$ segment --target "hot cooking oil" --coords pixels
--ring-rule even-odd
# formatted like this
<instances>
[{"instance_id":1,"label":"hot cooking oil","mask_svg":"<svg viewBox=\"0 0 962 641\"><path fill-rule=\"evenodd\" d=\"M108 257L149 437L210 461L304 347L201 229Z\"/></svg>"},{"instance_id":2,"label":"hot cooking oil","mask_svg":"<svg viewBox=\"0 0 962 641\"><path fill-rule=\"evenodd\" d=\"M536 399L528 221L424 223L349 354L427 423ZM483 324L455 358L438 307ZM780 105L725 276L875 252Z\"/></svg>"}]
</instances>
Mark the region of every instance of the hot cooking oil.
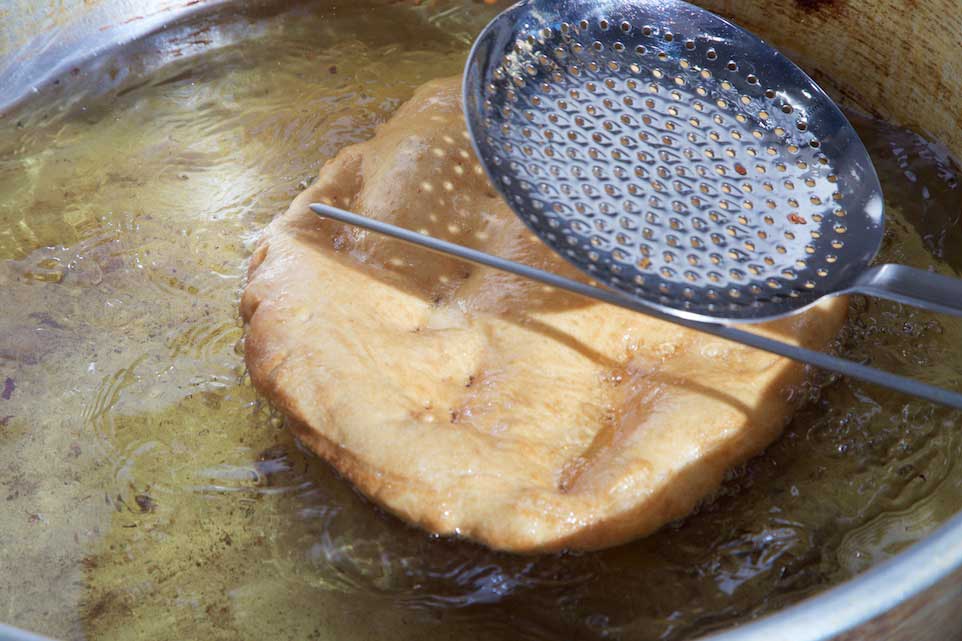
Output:
<instances>
[{"instance_id":1,"label":"hot cooking oil","mask_svg":"<svg viewBox=\"0 0 962 641\"><path fill-rule=\"evenodd\" d=\"M253 17L202 19L177 41L160 33L79 68L88 91L32 101L0 118L0 555L0 620L64 639L550 639L684 639L775 610L856 574L918 540L962 506L962 434L957 413L855 382L819 375L820 389L770 450L733 474L716 498L696 514L644 540L600 553L535 557L501 555L468 543L432 538L379 511L291 439L280 417L259 399L245 373L237 305L252 241L341 147L362 140L425 80L460 73L471 40L495 10L476 3L313 3ZM910 132L850 112L872 154L887 194L887 231L882 260L962 274L962 198L955 166L940 147ZM940 385L962 387L962 321L890 303L858 299L837 348L843 355Z\"/></svg>"}]
</instances>

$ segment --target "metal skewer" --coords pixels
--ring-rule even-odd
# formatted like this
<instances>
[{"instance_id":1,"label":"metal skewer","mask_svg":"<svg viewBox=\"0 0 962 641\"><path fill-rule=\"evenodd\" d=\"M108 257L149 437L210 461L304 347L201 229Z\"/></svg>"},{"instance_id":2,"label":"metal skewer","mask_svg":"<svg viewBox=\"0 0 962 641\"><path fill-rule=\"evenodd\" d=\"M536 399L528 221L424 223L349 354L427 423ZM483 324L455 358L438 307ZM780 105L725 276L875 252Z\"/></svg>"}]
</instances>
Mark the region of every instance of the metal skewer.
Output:
<instances>
[{"instance_id":1,"label":"metal skewer","mask_svg":"<svg viewBox=\"0 0 962 641\"><path fill-rule=\"evenodd\" d=\"M962 394L841 358L720 324L696 321L658 311L649 306L613 291L589 285L548 272L379 221L324 204L311 204L310 208L318 215L384 235L437 252L513 274L573 293L647 315L651 317L759 349L816 367L924 399L962 411Z\"/></svg>"}]
</instances>

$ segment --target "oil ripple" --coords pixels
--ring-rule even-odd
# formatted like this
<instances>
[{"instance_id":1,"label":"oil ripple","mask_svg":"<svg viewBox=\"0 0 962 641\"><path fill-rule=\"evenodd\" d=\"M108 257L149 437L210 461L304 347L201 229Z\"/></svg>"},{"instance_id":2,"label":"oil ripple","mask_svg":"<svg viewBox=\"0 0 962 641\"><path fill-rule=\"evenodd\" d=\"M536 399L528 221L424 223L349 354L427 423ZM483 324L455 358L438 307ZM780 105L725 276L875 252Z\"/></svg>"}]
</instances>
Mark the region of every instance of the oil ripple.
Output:
<instances>
[{"instance_id":1,"label":"oil ripple","mask_svg":"<svg viewBox=\"0 0 962 641\"><path fill-rule=\"evenodd\" d=\"M90 436L90 440L97 454L111 461L116 461L123 458L115 444L116 434L115 408L120 403L125 390L139 381L135 371L146 358L143 354L127 366L116 370L103 377L92 401L84 407L81 413L82 432Z\"/></svg>"},{"instance_id":2,"label":"oil ripple","mask_svg":"<svg viewBox=\"0 0 962 641\"><path fill-rule=\"evenodd\" d=\"M242 336L243 330L232 320L222 320L212 322L204 321L192 323L185 329L181 327L176 329L169 334L166 345L170 352L171 360L183 356L190 357L203 362L212 362L234 352L234 347ZM237 356L230 356L231 360L235 360Z\"/></svg>"}]
</instances>

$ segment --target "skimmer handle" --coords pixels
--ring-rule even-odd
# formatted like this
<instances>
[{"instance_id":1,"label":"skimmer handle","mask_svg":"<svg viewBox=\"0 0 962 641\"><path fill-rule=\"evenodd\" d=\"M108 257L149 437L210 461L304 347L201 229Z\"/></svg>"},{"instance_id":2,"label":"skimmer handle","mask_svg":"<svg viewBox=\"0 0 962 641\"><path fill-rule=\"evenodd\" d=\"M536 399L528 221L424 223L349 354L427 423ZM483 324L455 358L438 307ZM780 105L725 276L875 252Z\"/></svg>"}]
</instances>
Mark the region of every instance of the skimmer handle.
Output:
<instances>
[{"instance_id":1,"label":"skimmer handle","mask_svg":"<svg viewBox=\"0 0 962 641\"><path fill-rule=\"evenodd\" d=\"M630 298L614 291L593 286L453 243L349 212L327 205L314 203L309 208L318 215L382 234L437 252L511 273L567 291L648 315L652 317L756 348L814 366L954 408L962 410L962 393L938 387L838 357L724 325L692 320L664 313L648 305L643 301Z\"/></svg>"},{"instance_id":2,"label":"skimmer handle","mask_svg":"<svg viewBox=\"0 0 962 641\"><path fill-rule=\"evenodd\" d=\"M915 268L892 264L885 264L866 270L848 291L895 301L931 311L962 316L962 280Z\"/></svg>"}]
</instances>

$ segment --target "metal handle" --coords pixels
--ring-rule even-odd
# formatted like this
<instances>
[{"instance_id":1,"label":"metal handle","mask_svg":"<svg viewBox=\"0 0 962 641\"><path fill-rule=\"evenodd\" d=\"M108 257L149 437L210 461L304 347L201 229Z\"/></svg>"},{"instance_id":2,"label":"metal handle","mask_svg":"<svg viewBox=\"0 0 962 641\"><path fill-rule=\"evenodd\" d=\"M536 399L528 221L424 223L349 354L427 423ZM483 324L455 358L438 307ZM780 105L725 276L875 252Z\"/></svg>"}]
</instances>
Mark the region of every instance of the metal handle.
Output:
<instances>
[{"instance_id":1,"label":"metal handle","mask_svg":"<svg viewBox=\"0 0 962 641\"><path fill-rule=\"evenodd\" d=\"M892 264L885 264L870 269L864 272L849 291L899 302L927 310L962 316L962 280L915 268Z\"/></svg>"},{"instance_id":2,"label":"metal handle","mask_svg":"<svg viewBox=\"0 0 962 641\"><path fill-rule=\"evenodd\" d=\"M662 320L756 348L814 366L954 408L962 410L962 394L934 386L837 357L723 325L689 320L665 314L648 306L644 302L628 298L620 294L559 276L548 272L362 216L323 204L310 204L311 210L322 216L379 233L438 252L507 272L554 287L644 314Z\"/></svg>"}]
</instances>

